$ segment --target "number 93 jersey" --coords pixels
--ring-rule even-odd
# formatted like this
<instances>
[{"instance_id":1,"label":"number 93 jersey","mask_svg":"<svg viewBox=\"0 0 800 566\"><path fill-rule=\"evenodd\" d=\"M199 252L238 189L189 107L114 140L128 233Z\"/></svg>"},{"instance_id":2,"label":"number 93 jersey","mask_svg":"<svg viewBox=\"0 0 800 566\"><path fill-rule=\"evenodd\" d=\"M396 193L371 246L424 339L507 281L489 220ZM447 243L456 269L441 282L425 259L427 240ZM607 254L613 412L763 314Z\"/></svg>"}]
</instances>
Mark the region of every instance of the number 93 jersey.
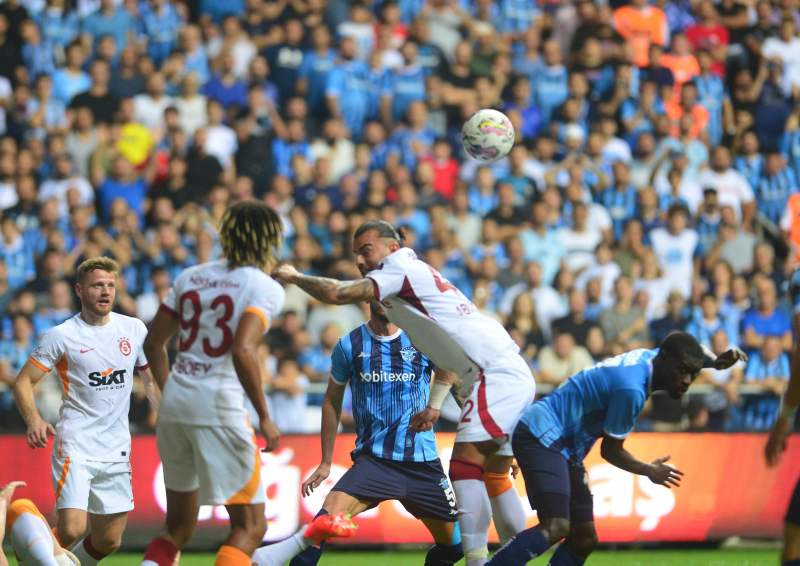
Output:
<instances>
[{"instance_id":1,"label":"number 93 jersey","mask_svg":"<svg viewBox=\"0 0 800 566\"><path fill-rule=\"evenodd\" d=\"M182 272L160 307L180 321L178 352L162 395L159 413L159 421L199 425L239 426L247 421L247 412L244 406L245 394L234 368L231 351L235 332L244 313L254 313L262 319L266 329L281 312L285 299L285 293L281 285L264 272L254 267L229 268L226 259L193 267Z\"/></svg>"},{"instance_id":2,"label":"number 93 jersey","mask_svg":"<svg viewBox=\"0 0 800 566\"><path fill-rule=\"evenodd\" d=\"M502 355L519 353L519 348L500 323L483 315L474 304L432 267L417 258L415 253L410 248L402 248L383 259L376 270L370 272L365 276L372 280L377 298L383 306L387 317L407 334L412 343L440 368L456 373L465 381L461 390L466 390L485 368Z\"/></svg>"}]
</instances>

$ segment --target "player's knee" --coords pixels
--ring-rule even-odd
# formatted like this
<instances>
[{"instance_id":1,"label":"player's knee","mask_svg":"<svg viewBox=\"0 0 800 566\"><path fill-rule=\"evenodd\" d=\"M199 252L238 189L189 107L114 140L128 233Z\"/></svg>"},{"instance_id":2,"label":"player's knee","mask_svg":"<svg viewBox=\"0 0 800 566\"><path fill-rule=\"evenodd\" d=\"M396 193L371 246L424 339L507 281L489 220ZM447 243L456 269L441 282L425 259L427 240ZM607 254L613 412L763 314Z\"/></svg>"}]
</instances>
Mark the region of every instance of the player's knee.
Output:
<instances>
[{"instance_id":1,"label":"player's knee","mask_svg":"<svg viewBox=\"0 0 800 566\"><path fill-rule=\"evenodd\" d=\"M92 546L101 553L108 555L112 554L119 549L121 542L121 533L118 535L111 533L104 534L91 534L91 540Z\"/></svg>"},{"instance_id":2,"label":"player's knee","mask_svg":"<svg viewBox=\"0 0 800 566\"><path fill-rule=\"evenodd\" d=\"M243 526L243 529L247 538L258 546L262 541L267 529L267 522L266 517L260 513L249 517Z\"/></svg>"},{"instance_id":3,"label":"player's knee","mask_svg":"<svg viewBox=\"0 0 800 566\"><path fill-rule=\"evenodd\" d=\"M548 518L542 520L539 527L551 545L552 545L566 538L570 535L570 523L568 519L558 518Z\"/></svg>"},{"instance_id":4,"label":"player's knee","mask_svg":"<svg viewBox=\"0 0 800 566\"><path fill-rule=\"evenodd\" d=\"M83 535L86 530L86 525L82 521L59 521L57 528L58 539L63 547L69 548L77 542Z\"/></svg>"},{"instance_id":5,"label":"player's knee","mask_svg":"<svg viewBox=\"0 0 800 566\"><path fill-rule=\"evenodd\" d=\"M454 545L448 545L436 544L430 548L426 556L425 566L445 566L455 564L464 557L463 547L460 542Z\"/></svg>"},{"instance_id":6,"label":"player's knee","mask_svg":"<svg viewBox=\"0 0 800 566\"><path fill-rule=\"evenodd\" d=\"M569 536L569 546L572 551L579 556L586 557L592 553L598 544L598 537L596 532L578 534L574 533Z\"/></svg>"}]
</instances>

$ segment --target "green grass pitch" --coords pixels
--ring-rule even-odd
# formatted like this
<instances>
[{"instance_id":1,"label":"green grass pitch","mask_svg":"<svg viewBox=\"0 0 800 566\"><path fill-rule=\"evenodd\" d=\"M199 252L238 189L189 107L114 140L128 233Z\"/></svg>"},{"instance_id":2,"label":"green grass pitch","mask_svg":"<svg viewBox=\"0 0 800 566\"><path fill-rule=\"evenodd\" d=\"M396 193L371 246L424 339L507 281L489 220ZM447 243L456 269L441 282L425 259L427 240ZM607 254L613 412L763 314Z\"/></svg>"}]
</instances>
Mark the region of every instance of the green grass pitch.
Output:
<instances>
[{"instance_id":1,"label":"green grass pitch","mask_svg":"<svg viewBox=\"0 0 800 566\"><path fill-rule=\"evenodd\" d=\"M774 550L653 550L632 551L599 551L593 554L586 564L593 566L776 566L779 562L779 553ZM320 562L320 566L421 566L424 562L425 552L356 552L330 551L325 554ZM139 566L142 554L118 554L102 562L105 566ZM184 554L181 560L181 566L213 566L214 554ZM531 562L533 566L547 564L545 558ZM16 564L12 557L11 562L12 566ZM462 560L458 565L464 565Z\"/></svg>"}]
</instances>

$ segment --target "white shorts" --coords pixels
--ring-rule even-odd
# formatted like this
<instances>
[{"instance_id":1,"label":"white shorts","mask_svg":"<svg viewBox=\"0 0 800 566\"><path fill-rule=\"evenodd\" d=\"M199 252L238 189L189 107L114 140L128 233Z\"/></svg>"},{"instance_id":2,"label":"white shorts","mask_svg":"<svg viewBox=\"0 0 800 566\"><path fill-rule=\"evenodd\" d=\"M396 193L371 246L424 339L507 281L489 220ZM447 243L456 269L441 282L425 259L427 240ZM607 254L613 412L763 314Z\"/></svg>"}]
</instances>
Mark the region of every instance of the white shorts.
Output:
<instances>
[{"instance_id":1,"label":"white shorts","mask_svg":"<svg viewBox=\"0 0 800 566\"><path fill-rule=\"evenodd\" d=\"M69 508L82 510L92 514L107 515L134 510L134 504L131 480L131 462L104 462L76 459L69 457L61 458L54 455L51 460L52 464L51 476L55 497L54 516L61 509Z\"/></svg>"},{"instance_id":2,"label":"white shorts","mask_svg":"<svg viewBox=\"0 0 800 566\"><path fill-rule=\"evenodd\" d=\"M496 455L505 456L512 455L510 440L518 421L534 401L536 390L536 385L530 369L524 359L518 353L510 352L508 356L504 356L485 369L468 391L464 403L455 442L477 442L493 440L501 446Z\"/></svg>"},{"instance_id":3,"label":"white shorts","mask_svg":"<svg viewBox=\"0 0 800 566\"><path fill-rule=\"evenodd\" d=\"M180 492L188 492L199 490L198 505L209 505L258 504L265 503L265 489L261 480L261 456L256 444L254 430L248 425L239 427L223 426L203 426L159 421L157 425L157 444L163 467L165 485L167 489Z\"/></svg>"}]
</instances>

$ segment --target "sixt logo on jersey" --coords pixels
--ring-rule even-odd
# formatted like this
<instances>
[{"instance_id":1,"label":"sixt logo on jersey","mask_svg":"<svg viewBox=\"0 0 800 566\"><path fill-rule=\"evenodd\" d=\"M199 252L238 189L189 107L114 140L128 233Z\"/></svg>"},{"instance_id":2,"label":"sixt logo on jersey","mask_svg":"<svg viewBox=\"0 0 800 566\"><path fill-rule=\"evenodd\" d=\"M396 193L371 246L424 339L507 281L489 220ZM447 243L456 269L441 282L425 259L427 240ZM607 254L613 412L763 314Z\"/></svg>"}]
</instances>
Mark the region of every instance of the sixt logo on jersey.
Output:
<instances>
[{"instance_id":1,"label":"sixt logo on jersey","mask_svg":"<svg viewBox=\"0 0 800 566\"><path fill-rule=\"evenodd\" d=\"M98 390L111 389L123 387L125 382L126 369L117 370L110 368L102 372L91 372L88 376L90 385ZM119 387L111 387L115 385Z\"/></svg>"}]
</instances>

